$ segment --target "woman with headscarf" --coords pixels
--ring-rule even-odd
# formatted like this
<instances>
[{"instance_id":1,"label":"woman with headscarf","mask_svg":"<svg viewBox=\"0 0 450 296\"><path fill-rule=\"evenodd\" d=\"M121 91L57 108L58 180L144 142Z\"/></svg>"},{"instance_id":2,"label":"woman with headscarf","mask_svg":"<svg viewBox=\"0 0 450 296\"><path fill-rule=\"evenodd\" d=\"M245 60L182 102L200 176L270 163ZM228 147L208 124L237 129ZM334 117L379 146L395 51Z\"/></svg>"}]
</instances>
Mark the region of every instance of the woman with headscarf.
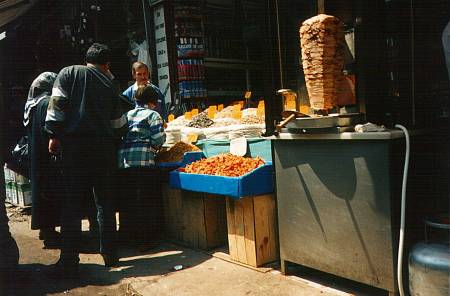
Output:
<instances>
[{"instance_id":1,"label":"woman with headscarf","mask_svg":"<svg viewBox=\"0 0 450 296\"><path fill-rule=\"evenodd\" d=\"M44 129L47 108L57 74L52 72L43 72L32 82L25 107L23 124L27 128L30 162L29 167L32 192L32 208L31 229L35 230L39 229L39 239L43 240L46 247L51 247L58 243L59 233L55 230L55 226L59 225L59 210L57 206L57 189L54 184L58 183L54 179L58 174L55 166L51 164L51 157L48 151L48 137Z\"/></svg>"}]
</instances>

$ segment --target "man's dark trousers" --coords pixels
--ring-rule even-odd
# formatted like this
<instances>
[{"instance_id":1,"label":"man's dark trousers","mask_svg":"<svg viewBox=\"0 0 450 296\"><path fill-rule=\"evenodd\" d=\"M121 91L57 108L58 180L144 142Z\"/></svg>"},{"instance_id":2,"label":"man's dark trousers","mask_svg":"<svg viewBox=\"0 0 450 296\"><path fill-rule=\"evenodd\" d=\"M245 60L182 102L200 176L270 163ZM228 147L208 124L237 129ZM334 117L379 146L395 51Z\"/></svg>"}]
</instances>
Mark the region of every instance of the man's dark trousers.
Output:
<instances>
[{"instance_id":1,"label":"man's dark trousers","mask_svg":"<svg viewBox=\"0 0 450 296\"><path fill-rule=\"evenodd\" d=\"M100 253L106 255L115 255L116 235L115 203L113 183L111 178L114 170L115 160L115 152L113 142L107 138L94 139L92 138L74 137L62 141L63 153L63 172L65 187L66 188L62 203L61 224L62 244L60 260L62 264L77 264L79 261L79 254L81 238L81 220L87 214L83 212L84 209L83 196L93 189L95 202L97 209L97 218L99 226L100 249Z\"/></svg>"}]
</instances>

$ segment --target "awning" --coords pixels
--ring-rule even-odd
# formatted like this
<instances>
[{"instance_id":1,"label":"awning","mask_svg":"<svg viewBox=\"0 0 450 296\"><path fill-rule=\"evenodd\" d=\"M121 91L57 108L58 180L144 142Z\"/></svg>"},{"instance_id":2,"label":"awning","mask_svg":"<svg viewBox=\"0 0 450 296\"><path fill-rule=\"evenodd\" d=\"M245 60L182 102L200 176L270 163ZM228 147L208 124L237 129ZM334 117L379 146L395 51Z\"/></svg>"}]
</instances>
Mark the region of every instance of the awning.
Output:
<instances>
[{"instance_id":1,"label":"awning","mask_svg":"<svg viewBox=\"0 0 450 296\"><path fill-rule=\"evenodd\" d=\"M35 4L39 1L37 0L0 0L0 28L1 28L25 13Z\"/></svg>"}]
</instances>

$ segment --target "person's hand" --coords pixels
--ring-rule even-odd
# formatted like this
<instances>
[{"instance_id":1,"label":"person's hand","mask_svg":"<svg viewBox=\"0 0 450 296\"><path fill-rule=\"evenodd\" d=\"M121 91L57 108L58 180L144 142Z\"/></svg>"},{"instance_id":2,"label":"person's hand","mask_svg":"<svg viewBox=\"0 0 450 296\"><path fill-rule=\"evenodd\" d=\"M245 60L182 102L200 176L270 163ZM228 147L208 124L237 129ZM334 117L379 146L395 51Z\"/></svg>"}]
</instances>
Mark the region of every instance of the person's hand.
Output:
<instances>
[{"instance_id":1,"label":"person's hand","mask_svg":"<svg viewBox=\"0 0 450 296\"><path fill-rule=\"evenodd\" d=\"M56 155L60 153L61 151L61 143L59 139L53 138L49 140L48 148L49 152L50 153Z\"/></svg>"}]
</instances>

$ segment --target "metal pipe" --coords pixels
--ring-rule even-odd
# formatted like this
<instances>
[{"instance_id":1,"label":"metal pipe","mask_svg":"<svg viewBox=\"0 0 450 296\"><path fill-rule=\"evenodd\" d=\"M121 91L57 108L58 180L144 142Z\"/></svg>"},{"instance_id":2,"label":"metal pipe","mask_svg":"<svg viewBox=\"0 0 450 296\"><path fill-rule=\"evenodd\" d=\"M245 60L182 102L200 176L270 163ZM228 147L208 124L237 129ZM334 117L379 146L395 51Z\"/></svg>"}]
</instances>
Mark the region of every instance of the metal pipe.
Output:
<instances>
[{"instance_id":1,"label":"metal pipe","mask_svg":"<svg viewBox=\"0 0 450 296\"><path fill-rule=\"evenodd\" d=\"M324 14L325 12L325 7L324 0L318 0L317 4L318 6L318 14Z\"/></svg>"},{"instance_id":2,"label":"metal pipe","mask_svg":"<svg viewBox=\"0 0 450 296\"><path fill-rule=\"evenodd\" d=\"M279 14L278 4L278 0L275 0L276 12L277 29L278 47L279 66L280 74L281 89L285 88L284 87L283 70L282 62L281 49L280 31Z\"/></svg>"},{"instance_id":3,"label":"metal pipe","mask_svg":"<svg viewBox=\"0 0 450 296\"><path fill-rule=\"evenodd\" d=\"M410 16L411 38L411 80L412 102L412 124L414 127L416 123L415 92L415 54L414 45L415 41L414 36L414 15L413 0L410 0Z\"/></svg>"}]
</instances>

